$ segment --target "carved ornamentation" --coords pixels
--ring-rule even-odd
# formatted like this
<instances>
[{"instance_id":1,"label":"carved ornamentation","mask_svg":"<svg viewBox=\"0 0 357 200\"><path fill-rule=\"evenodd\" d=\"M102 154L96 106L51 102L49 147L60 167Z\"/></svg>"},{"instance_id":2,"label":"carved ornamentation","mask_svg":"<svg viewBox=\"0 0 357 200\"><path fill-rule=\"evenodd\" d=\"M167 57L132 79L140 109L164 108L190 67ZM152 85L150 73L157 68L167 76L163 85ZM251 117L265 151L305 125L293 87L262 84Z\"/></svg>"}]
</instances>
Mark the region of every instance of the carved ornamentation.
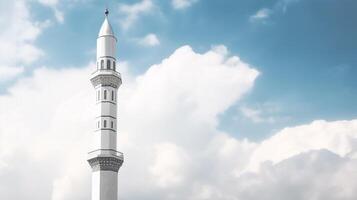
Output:
<instances>
[{"instance_id":1,"label":"carved ornamentation","mask_svg":"<svg viewBox=\"0 0 357 200\"><path fill-rule=\"evenodd\" d=\"M103 86L110 86L116 88L117 88L121 85L122 81L120 76L121 75L116 73L110 74L100 74L100 73L91 78L91 81L94 87L98 86L99 84Z\"/></svg>"},{"instance_id":2,"label":"carved ornamentation","mask_svg":"<svg viewBox=\"0 0 357 200\"><path fill-rule=\"evenodd\" d=\"M93 171L100 171L98 170L105 171L109 171L118 172L118 171L121 166L124 160L116 157L105 157L97 156L99 157L95 157L88 160L89 163L92 168Z\"/></svg>"}]
</instances>

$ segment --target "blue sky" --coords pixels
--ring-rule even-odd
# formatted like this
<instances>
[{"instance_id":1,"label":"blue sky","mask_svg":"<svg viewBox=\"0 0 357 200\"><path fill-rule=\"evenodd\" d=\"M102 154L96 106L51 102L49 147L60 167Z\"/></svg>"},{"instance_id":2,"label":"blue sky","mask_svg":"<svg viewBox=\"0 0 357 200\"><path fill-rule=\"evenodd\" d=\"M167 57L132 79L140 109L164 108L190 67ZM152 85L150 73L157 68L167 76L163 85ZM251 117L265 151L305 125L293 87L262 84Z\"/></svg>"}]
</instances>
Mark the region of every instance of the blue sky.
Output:
<instances>
[{"instance_id":1,"label":"blue sky","mask_svg":"<svg viewBox=\"0 0 357 200\"><path fill-rule=\"evenodd\" d=\"M110 10L109 19L118 39L117 52L123 83L118 92L118 150L124 153L125 161L119 172L119 199L163 199L226 200L237 199L256 200L260 199L275 200L282 199L353 200L357 198L357 79L356 0L122 0L118 1L70 0L0 0L0 77L0 199L14 200L31 198L38 200L79 200L90 199L90 169L85 160L93 133L94 91L89 80L96 58L96 38L104 18L105 6Z\"/></svg>"},{"instance_id":2,"label":"blue sky","mask_svg":"<svg viewBox=\"0 0 357 200\"><path fill-rule=\"evenodd\" d=\"M249 63L261 72L252 91L240 103L254 110L263 109L261 115L274 117L274 122L263 122L255 123L241 116L235 107L231 107L229 111L223 114L220 128L240 137L248 137L252 139L259 139L267 136L273 131L288 125L295 125L308 122L314 119L336 120L356 118L357 108L357 82L356 78L357 52L357 28L355 24L357 3L352 0L341 1L331 0L262 1L256 0L245 1L229 0L220 1L202 0L180 9L175 9L169 1L156 1L150 10L139 12L136 20L127 29L119 24L127 17L119 8L125 4L132 5L140 1L81 1L71 4L59 4L59 8L64 14L65 20L61 23L56 23L44 31L35 43L46 52L46 56L38 60L34 65L44 65L56 68L83 66L90 61L94 61L95 39L103 18L103 9L107 6L110 10L110 19L118 38L118 58L130 63L130 71L136 74L142 74L150 65L158 63L172 53L177 47L189 44L196 52L203 52L218 44L226 45L231 55L237 55L245 62ZM53 17L51 8L33 2L30 7L35 11L31 13L35 19L42 20ZM150 33L155 34L160 42L160 45L150 46L139 45L137 40ZM254 18L260 10L262 15ZM273 110L265 107L274 107Z\"/></svg>"},{"instance_id":3,"label":"blue sky","mask_svg":"<svg viewBox=\"0 0 357 200\"><path fill-rule=\"evenodd\" d=\"M261 73L252 92L241 101L253 109L261 109L266 105L275 106L275 111L267 114L280 119L273 123L254 123L238 116L235 106L222 116L221 128L233 133L240 129L245 134L236 136L258 138L268 135L270 131L289 125L296 125L316 119L336 120L356 117L357 106L356 102L357 98L356 65L357 42L354 37L357 33L354 10L357 5L356 1L348 0L342 3L335 0L297 1L218 1L207 0L194 2L190 5L176 10L169 1L155 1L150 9L139 12L136 20L127 29L119 24L127 17L119 8L125 4L130 5L139 4L141 1L79 1L75 3L57 5L66 18L62 23L56 22L51 8L36 2L30 4L32 19L40 21L51 19L55 22L49 28L44 29L35 44L47 54L32 64L34 67L43 65L55 68L82 66L95 59L96 35L103 19L103 9L107 6L110 10L110 19L119 40L117 57L130 63L132 72L138 74L145 72L148 67L161 61L182 45L190 45L196 52L203 52L215 45L224 44L232 55L238 55L241 59L257 68ZM160 41L159 45L146 47L138 44L137 40L150 33L155 34ZM262 10L267 11L259 18L252 17ZM2 85L2 91L12 84Z\"/></svg>"}]
</instances>

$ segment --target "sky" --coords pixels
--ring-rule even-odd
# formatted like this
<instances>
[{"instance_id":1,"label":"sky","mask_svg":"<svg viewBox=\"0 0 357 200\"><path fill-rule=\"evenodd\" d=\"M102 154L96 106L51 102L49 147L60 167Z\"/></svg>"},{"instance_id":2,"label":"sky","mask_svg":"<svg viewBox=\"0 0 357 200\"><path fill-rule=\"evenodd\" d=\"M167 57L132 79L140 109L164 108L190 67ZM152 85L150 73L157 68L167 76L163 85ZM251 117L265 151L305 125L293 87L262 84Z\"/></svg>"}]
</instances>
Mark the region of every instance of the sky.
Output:
<instances>
[{"instance_id":1,"label":"sky","mask_svg":"<svg viewBox=\"0 0 357 200\"><path fill-rule=\"evenodd\" d=\"M69 0L5 0L0 2L0 123L0 198L9 200L22 199L57 200L90 199L90 169L86 161L93 124L94 91L88 78L95 68L96 38L104 18L104 9L109 8L109 20L118 39L117 50L118 69L124 80L119 92L118 149L124 153L125 161L119 173L119 199L216 199L228 200L283 199L350 200L357 198L357 142L357 53L356 0L225 0L123 0L119 1Z\"/></svg>"}]
</instances>

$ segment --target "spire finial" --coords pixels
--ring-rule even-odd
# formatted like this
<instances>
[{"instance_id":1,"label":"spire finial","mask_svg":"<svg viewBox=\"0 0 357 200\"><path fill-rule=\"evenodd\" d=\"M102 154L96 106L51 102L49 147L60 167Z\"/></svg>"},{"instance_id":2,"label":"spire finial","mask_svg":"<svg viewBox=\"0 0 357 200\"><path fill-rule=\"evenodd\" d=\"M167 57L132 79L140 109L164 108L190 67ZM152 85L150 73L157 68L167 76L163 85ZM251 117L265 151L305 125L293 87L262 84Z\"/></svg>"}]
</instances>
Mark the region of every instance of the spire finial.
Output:
<instances>
[{"instance_id":1,"label":"spire finial","mask_svg":"<svg viewBox=\"0 0 357 200\"><path fill-rule=\"evenodd\" d=\"M109 11L106 7L105 12L106 18L108 16L109 12Z\"/></svg>"}]
</instances>

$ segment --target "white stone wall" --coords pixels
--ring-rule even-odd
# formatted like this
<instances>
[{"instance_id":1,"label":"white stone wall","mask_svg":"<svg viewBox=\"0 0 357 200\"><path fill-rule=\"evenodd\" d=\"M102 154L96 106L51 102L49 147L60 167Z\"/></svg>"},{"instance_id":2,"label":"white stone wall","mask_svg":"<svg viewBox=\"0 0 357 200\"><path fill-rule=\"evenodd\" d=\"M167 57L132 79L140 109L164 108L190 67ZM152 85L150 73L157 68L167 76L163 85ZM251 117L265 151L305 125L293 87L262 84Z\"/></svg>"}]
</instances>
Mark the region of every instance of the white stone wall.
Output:
<instances>
[{"instance_id":1,"label":"white stone wall","mask_svg":"<svg viewBox=\"0 0 357 200\"><path fill-rule=\"evenodd\" d=\"M116 172L110 171L96 171L92 173L92 200L117 200L117 181L118 175Z\"/></svg>"},{"instance_id":2,"label":"white stone wall","mask_svg":"<svg viewBox=\"0 0 357 200\"><path fill-rule=\"evenodd\" d=\"M97 40L97 60L98 60L103 57L110 57L115 58L116 50L116 40L114 36L99 36Z\"/></svg>"}]
</instances>

